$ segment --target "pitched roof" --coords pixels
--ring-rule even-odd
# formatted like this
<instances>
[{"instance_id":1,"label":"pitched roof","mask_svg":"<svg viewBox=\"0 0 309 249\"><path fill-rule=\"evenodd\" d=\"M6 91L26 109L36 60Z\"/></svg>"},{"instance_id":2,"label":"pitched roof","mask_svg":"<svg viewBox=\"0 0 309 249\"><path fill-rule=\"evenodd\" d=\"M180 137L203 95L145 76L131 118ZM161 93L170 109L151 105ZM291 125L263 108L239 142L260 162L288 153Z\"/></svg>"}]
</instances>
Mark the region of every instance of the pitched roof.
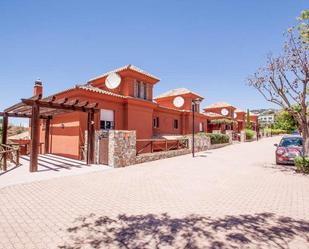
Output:
<instances>
[{"instance_id":1,"label":"pitched roof","mask_svg":"<svg viewBox=\"0 0 309 249\"><path fill-rule=\"evenodd\" d=\"M250 114L250 116L258 116L260 115L255 113L249 112Z\"/></svg>"},{"instance_id":2,"label":"pitched roof","mask_svg":"<svg viewBox=\"0 0 309 249\"><path fill-rule=\"evenodd\" d=\"M225 107L232 107L230 106L234 107L230 104L225 102L218 102L216 103L215 103L205 107L204 109L216 108Z\"/></svg>"},{"instance_id":3,"label":"pitched roof","mask_svg":"<svg viewBox=\"0 0 309 249\"><path fill-rule=\"evenodd\" d=\"M200 95L194 92L189 90L186 88L176 88L178 89L173 89L162 94L154 98L156 99L168 97L172 96L176 96L186 94L190 94L190 93L195 95L203 99L204 98Z\"/></svg>"},{"instance_id":4,"label":"pitched roof","mask_svg":"<svg viewBox=\"0 0 309 249\"><path fill-rule=\"evenodd\" d=\"M43 100L48 99L53 96L57 96L57 95L72 91L76 89L80 89L82 90L94 92L111 96L122 98L127 98L127 96L122 95L118 94L108 91L101 89L97 87L94 87L90 85L75 85L75 86L62 91L46 97L44 98L43 99Z\"/></svg>"},{"instance_id":5,"label":"pitched roof","mask_svg":"<svg viewBox=\"0 0 309 249\"><path fill-rule=\"evenodd\" d=\"M234 112L237 113L246 113L244 110L240 109L237 108Z\"/></svg>"},{"instance_id":6,"label":"pitched roof","mask_svg":"<svg viewBox=\"0 0 309 249\"><path fill-rule=\"evenodd\" d=\"M96 77L93 78L88 81L89 82L90 82L97 79L104 77L110 74L111 73L116 73L129 69L131 70L145 75L159 81L160 79L153 75L135 66L131 64L128 64L128 65L121 67L105 73Z\"/></svg>"},{"instance_id":7,"label":"pitched roof","mask_svg":"<svg viewBox=\"0 0 309 249\"><path fill-rule=\"evenodd\" d=\"M90 85L76 85L76 87L75 88L84 90L98 93L112 96L122 98L127 98L127 96L122 95L118 94L108 91L101 89L97 87L94 87Z\"/></svg>"},{"instance_id":8,"label":"pitched roof","mask_svg":"<svg viewBox=\"0 0 309 249\"><path fill-rule=\"evenodd\" d=\"M211 112L203 112L205 113L201 113L204 114L205 116L212 117L223 117L223 115L217 113Z\"/></svg>"}]
</instances>

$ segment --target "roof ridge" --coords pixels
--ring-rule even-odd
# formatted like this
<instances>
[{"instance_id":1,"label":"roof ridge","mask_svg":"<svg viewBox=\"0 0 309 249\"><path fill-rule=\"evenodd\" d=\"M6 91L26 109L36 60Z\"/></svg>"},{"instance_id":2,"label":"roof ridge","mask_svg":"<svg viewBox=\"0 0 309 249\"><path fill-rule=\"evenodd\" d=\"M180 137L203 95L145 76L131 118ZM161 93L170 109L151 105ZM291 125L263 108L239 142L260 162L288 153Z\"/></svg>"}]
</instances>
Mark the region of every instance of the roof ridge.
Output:
<instances>
[{"instance_id":1,"label":"roof ridge","mask_svg":"<svg viewBox=\"0 0 309 249\"><path fill-rule=\"evenodd\" d=\"M137 72L145 75L152 78L157 80L159 81L161 80L157 77L138 67L132 64L127 64L127 65L120 67L110 71L106 72L105 73L90 79L89 81L88 79L88 83L95 80L106 76L111 73L116 73L122 71L126 69L130 69Z\"/></svg>"},{"instance_id":2,"label":"roof ridge","mask_svg":"<svg viewBox=\"0 0 309 249\"><path fill-rule=\"evenodd\" d=\"M167 91L155 97L154 99L156 99L168 97L175 96L179 95L186 94L190 93L195 95L203 99L204 99L204 97L192 91L187 88L183 87L179 88L175 88Z\"/></svg>"}]
</instances>

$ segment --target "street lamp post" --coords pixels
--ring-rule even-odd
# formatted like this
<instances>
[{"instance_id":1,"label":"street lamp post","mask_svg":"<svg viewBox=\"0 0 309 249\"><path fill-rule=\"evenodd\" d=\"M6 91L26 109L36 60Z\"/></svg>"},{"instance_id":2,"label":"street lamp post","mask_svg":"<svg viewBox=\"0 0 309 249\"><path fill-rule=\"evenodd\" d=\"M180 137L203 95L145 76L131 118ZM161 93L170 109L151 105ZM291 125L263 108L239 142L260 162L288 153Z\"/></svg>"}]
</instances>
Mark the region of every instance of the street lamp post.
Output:
<instances>
[{"instance_id":1,"label":"street lamp post","mask_svg":"<svg viewBox=\"0 0 309 249\"><path fill-rule=\"evenodd\" d=\"M196 107L199 103L200 105L201 100L198 98L194 100L192 100L192 157L195 157L195 117Z\"/></svg>"}]
</instances>

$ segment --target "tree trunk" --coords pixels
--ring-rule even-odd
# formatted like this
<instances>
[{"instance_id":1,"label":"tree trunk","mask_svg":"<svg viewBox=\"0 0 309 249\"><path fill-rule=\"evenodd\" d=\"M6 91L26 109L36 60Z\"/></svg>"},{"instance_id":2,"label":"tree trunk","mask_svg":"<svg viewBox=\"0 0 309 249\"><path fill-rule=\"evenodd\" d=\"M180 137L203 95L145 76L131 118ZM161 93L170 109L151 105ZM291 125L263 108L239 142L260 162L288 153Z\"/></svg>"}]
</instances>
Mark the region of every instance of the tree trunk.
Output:
<instances>
[{"instance_id":1,"label":"tree trunk","mask_svg":"<svg viewBox=\"0 0 309 249\"><path fill-rule=\"evenodd\" d=\"M309 131L308 127L305 127L305 130L304 128L302 133L303 141L303 150L304 156L309 156Z\"/></svg>"}]
</instances>

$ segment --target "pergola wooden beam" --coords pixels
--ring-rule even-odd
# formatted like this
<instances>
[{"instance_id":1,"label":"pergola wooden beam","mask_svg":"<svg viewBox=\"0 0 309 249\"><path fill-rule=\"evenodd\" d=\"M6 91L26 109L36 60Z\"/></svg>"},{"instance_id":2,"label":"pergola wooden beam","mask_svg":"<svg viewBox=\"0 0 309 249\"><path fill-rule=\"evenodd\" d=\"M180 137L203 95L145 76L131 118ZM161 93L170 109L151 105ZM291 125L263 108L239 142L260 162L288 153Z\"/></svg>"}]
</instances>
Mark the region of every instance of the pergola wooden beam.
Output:
<instances>
[{"instance_id":1,"label":"pergola wooden beam","mask_svg":"<svg viewBox=\"0 0 309 249\"><path fill-rule=\"evenodd\" d=\"M55 102L49 102L41 100L33 101L35 100L26 99L22 99L22 102L27 105L33 106L34 105L38 105L39 107L55 109L66 110L76 111L87 112L95 111L94 108L86 107L80 107L76 105L68 104L64 103L60 104ZM97 106L97 104L94 105Z\"/></svg>"},{"instance_id":2,"label":"pergola wooden beam","mask_svg":"<svg viewBox=\"0 0 309 249\"><path fill-rule=\"evenodd\" d=\"M31 118L32 116L31 114L27 114L15 113L10 113L0 112L0 116L2 116L3 117L6 113L7 117L25 118ZM48 119L49 117L44 115L40 115L40 119Z\"/></svg>"}]
</instances>

